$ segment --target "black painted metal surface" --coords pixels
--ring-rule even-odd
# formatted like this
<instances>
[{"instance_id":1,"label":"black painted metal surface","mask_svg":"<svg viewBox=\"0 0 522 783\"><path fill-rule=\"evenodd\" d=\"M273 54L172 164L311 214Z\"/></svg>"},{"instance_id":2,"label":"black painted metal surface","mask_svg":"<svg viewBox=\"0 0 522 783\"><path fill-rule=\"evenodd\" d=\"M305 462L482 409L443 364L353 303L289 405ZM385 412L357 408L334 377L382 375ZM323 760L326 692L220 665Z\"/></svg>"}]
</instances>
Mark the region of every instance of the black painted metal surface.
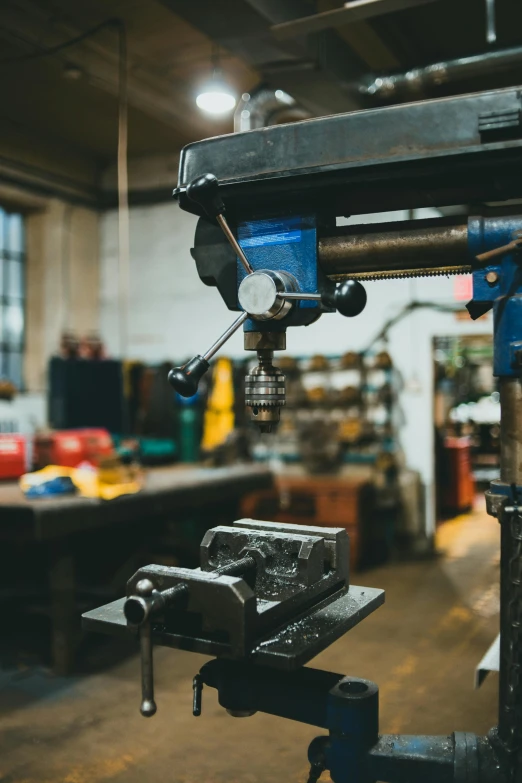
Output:
<instances>
[{"instance_id":1,"label":"black painted metal surface","mask_svg":"<svg viewBox=\"0 0 522 783\"><path fill-rule=\"evenodd\" d=\"M522 160L521 126L501 128L495 133L483 132L483 117L522 111L520 90L515 88L342 114L209 139L186 146L181 155L179 184L175 192L183 209L197 212L197 207L186 198L185 187L193 178L210 171L219 179L228 214L239 216L273 211L314 209L339 215L513 198L522 195L522 180L516 174Z\"/></svg>"}]
</instances>

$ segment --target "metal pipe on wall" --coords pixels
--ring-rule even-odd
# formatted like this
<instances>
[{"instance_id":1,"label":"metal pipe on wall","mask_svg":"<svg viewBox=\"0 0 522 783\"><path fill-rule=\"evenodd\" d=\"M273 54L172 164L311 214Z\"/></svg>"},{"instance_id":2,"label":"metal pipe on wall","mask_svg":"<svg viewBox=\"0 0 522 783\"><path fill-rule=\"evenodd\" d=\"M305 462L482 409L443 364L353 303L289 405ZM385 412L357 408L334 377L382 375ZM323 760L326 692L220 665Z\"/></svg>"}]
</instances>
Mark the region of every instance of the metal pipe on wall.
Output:
<instances>
[{"instance_id":1,"label":"metal pipe on wall","mask_svg":"<svg viewBox=\"0 0 522 783\"><path fill-rule=\"evenodd\" d=\"M489 74L493 71L505 71L517 65L522 65L522 46L515 46L486 52L471 56L442 61L395 74L372 76L356 86L358 92L363 95L387 101L393 99L421 94L426 88L439 86L445 83L460 79Z\"/></svg>"},{"instance_id":2,"label":"metal pipe on wall","mask_svg":"<svg viewBox=\"0 0 522 783\"><path fill-rule=\"evenodd\" d=\"M283 120L288 121L304 120L310 118L310 113L300 106L294 98L282 90L266 87L261 85L250 93L243 93L234 113L234 132L242 132L277 124Z\"/></svg>"}]
</instances>

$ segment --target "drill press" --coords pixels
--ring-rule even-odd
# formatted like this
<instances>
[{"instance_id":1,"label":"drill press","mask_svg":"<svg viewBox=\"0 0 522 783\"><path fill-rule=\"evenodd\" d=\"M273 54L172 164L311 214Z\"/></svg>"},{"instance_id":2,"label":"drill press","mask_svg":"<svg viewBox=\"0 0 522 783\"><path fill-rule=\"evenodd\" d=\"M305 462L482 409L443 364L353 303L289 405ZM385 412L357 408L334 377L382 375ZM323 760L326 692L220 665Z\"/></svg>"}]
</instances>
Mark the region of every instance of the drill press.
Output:
<instances>
[{"instance_id":1,"label":"drill press","mask_svg":"<svg viewBox=\"0 0 522 783\"><path fill-rule=\"evenodd\" d=\"M336 216L400 209L522 199L522 90L509 89L340 115L221 137L191 144L182 152L176 197L181 207L200 216L192 254L203 283L217 287L226 305L240 315L209 350L170 372L170 381L181 395L193 394L213 355L241 325L245 333L245 349L258 351L259 366L247 376L245 401L264 432L276 426L284 399L284 380L272 363L273 351L284 348L286 327L309 325L324 313L335 311L355 317L367 303L362 281L395 277L473 272L473 299L467 306L472 319L494 310L494 371L501 381L501 477L487 492L488 510L501 524L501 640L498 726L485 737L457 731L445 737L378 735L378 685L364 680L301 666L383 603L383 591L351 585L347 565L346 532L247 520L207 532L202 544L199 570L147 566L129 580L127 597L84 615L85 627L112 633L139 633L142 650L142 713L148 717L155 712L152 673L152 642L215 655L194 680L194 714L200 715L202 684L218 689L219 703L233 715L247 717L258 710L328 729L329 735L316 738L309 747L310 781L316 781L326 768L335 783L442 781L493 783L522 780L522 276L521 272L522 218L506 206L495 215L337 228Z\"/></svg>"},{"instance_id":2,"label":"drill press","mask_svg":"<svg viewBox=\"0 0 522 783\"><path fill-rule=\"evenodd\" d=\"M360 281L349 280L339 285L332 284L316 266L309 263L308 252L316 243L316 220L312 217L304 218L266 219L241 223L237 240L225 216L225 206L219 192L219 182L213 174L207 173L191 181L184 191L187 197L208 219L216 221L232 251L223 258L222 247L218 261L234 268L227 275L235 288L234 273L237 259L237 302L235 298L236 290L225 292L234 309L241 309L241 314L217 341L202 355L198 355L181 367L174 368L169 375L170 383L181 396L192 396L196 391L200 379L209 368L209 360L242 325L245 331L244 349L257 351L258 364L245 378L245 404L249 407L251 420L257 424L261 432L271 432L280 420L280 410L285 404L285 376L273 363L273 352L286 349L286 327L312 324L323 312L337 311L349 318L358 315L366 306L366 293ZM266 254L266 247L276 251L277 269L265 267L265 260L274 263ZM204 265L212 262L212 257L204 257L199 268L203 280L205 274ZM201 255L197 243L194 252L197 264ZM224 276L223 269L217 269L214 274ZM248 259L245 253L246 248L250 250Z\"/></svg>"}]
</instances>

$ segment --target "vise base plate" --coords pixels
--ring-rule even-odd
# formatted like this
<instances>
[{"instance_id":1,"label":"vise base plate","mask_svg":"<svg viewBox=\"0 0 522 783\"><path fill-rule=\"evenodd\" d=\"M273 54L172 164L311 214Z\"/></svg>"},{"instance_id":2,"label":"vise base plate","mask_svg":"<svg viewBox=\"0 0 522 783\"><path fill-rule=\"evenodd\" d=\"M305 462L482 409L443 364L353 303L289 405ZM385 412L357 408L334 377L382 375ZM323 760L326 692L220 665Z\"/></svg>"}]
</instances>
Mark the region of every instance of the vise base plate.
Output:
<instances>
[{"instance_id":1,"label":"vise base plate","mask_svg":"<svg viewBox=\"0 0 522 783\"><path fill-rule=\"evenodd\" d=\"M250 662L287 670L294 670L307 663L384 603L384 591L380 589L350 585L348 591L339 598L326 605L313 610L259 641L248 657ZM129 628L123 612L124 597L106 605L83 614L83 628L87 630L117 635L129 635ZM220 657L226 653L226 646L216 641L181 636L164 630L160 624L152 627L154 644Z\"/></svg>"}]
</instances>

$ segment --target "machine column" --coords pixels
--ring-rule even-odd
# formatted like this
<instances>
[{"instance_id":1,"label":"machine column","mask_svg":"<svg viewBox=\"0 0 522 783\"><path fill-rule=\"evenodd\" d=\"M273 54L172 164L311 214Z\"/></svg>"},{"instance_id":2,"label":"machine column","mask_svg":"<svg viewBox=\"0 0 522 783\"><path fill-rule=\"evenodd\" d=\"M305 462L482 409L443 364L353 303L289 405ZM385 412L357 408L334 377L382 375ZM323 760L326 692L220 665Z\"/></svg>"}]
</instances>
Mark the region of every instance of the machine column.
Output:
<instances>
[{"instance_id":1,"label":"machine column","mask_svg":"<svg viewBox=\"0 0 522 783\"><path fill-rule=\"evenodd\" d=\"M513 487L513 505L507 505L499 517L501 525L501 631L499 695L499 738L515 764L521 741L520 733L522 702L522 535L522 507L518 513L518 502L522 503L518 488L522 487L522 380L518 377L501 377L500 382L501 420L501 482Z\"/></svg>"}]
</instances>

